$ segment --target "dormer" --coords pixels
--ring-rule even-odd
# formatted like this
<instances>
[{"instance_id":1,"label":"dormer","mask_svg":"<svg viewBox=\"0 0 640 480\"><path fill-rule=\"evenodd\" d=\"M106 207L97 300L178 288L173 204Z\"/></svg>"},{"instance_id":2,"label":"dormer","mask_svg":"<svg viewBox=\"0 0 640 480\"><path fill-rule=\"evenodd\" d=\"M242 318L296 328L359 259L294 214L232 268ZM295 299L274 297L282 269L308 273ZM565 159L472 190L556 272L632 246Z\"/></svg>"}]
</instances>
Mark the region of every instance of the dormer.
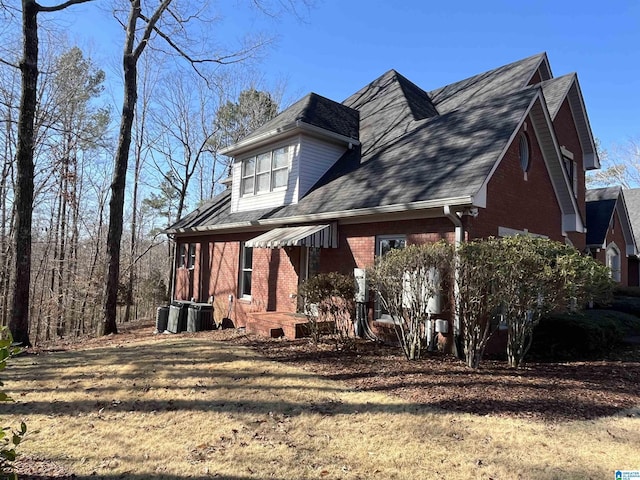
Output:
<instances>
[{"instance_id":1,"label":"dormer","mask_svg":"<svg viewBox=\"0 0 640 480\"><path fill-rule=\"evenodd\" d=\"M346 151L359 144L359 115L357 111L321 96L311 93L285 110L266 124L236 144L221 150L222 154L233 157L231 213L296 204Z\"/></svg>"}]
</instances>

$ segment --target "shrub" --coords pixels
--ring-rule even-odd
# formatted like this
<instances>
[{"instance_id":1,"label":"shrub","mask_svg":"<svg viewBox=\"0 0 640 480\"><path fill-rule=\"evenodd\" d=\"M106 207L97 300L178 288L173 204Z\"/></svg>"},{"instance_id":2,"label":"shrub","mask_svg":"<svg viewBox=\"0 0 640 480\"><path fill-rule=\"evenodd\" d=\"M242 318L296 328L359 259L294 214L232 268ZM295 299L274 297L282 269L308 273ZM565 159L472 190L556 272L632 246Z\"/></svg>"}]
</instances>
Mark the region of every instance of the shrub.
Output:
<instances>
[{"instance_id":1,"label":"shrub","mask_svg":"<svg viewBox=\"0 0 640 480\"><path fill-rule=\"evenodd\" d=\"M331 272L317 275L308 279L298 287L298 295L304 299L305 313L309 322L310 333L313 340L317 342L321 333L319 322L333 322L340 341L344 342L353 337L353 326L351 322L354 308L355 282L352 276Z\"/></svg>"},{"instance_id":2,"label":"shrub","mask_svg":"<svg viewBox=\"0 0 640 480\"><path fill-rule=\"evenodd\" d=\"M427 331L426 326L431 314L431 299L441 293L441 283L450 276L453 250L452 246L443 241L430 244L412 245L402 249L392 250L377 260L369 275L371 286L376 293L381 304L393 319L396 334L407 359L412 360L420 358L422 350L432 332Z\"/></svg>"},{"instance_id":3,"label":"shrub","mask_svg":"<svg viewBox=\"0 0 640 480\"><path fill-rule=\"evenodd\" d=\"M478 368L488 342L497 325L494 319L501 303L500 292L496 289L495 276L492 268L487 268L488 265L493 265L497 263L499 251L494 244L494 240L478 240L461 244L458 251L458 300L456 304L456 312L460 320L464 338L464 352L466 364L472 368Z\"/></svg>"},{"instance_id":4,"label":"shrub","mask_svg":"<svg viewBox=\"0 0 640 480\"><path fill-rule=\"evenodd\" d=\"M626 336L635 332L640 332L640 319L625 313L607 310L589 310L579 313L561 313L551 314L543 317L536 329L531 351L531 355L540 360L567 360L598 359L604 357L618 347Z\"/></svg>"},{"instance_id":5,"label":"shrub","mask_svg":"<svg viewBox=\"0 0 640 480\"><path fill-rule=\"evenodd\" d=\"M611 304L601 307L607 310L613 310L630 314L640 318L640 298L633 296L620 296L616 295L610 303Z\"/></svg>"},{"instance_id":6,"label":"shrub","mask_svg":"<svg viewBox=\"0 0 640 480\"><path fill-rule=\"evenodd\" d=\"M22 422L18 431L13 430L9 427L3 427L0 431L0 478L13 479L17 480L17 476L14 472L13 463L17 457L16 448L21 442L26 433L27 428L24 422ZM0 329L0 371L5 370L7 360L13 355L20 351L13 346L13 340L6 326ZM4 392L0 390L0 402L12 401L12 399ZM4 385L0 380L0 386Z\"/></svg>"}]
</instances>

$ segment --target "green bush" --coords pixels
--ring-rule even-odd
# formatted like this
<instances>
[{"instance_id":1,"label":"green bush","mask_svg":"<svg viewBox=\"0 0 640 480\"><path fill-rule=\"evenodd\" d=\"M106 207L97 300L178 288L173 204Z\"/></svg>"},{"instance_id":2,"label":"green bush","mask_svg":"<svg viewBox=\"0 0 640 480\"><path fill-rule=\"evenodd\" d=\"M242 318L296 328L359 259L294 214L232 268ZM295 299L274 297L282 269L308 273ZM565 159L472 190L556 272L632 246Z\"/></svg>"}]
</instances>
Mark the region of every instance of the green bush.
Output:
<instances>
[{"instance_id":1,"label":"green bush","mask_svg":"<svg viewBox=\"0 0 640 480\"><path fill-rule=\"evenodd\" d=\"M635 297L640 297L640 287L628 286L617 286L614 291L614 296Z\"/></svg>"},{"instance_id":2,"label":"green bush","mask_svg":"<svg viewBox=\"0 0 640 480\"><path fill-rule=\"evenodd\" d=\"M607 310L612 310L627 313L635 316L640 318L640 297L630 296L619 296L617 294L608 306L604 307Z\"/></svg>"},{"instance_id":3,"label":"green bush","mask_svg":"<svg viewBox=\"0 0 640 480\"><path fill-rule=\"evenodd\" d=\"M640 332L640 319L626 313L608 310L590 310L577 314L564 313L560 314L551 314L543 317L535 329L530 353L532 357L538 360L568 360L597 359L604 358L615 349L619 347L625 337L635 332Z\"/></svg>"},{"instance_id":4,"label":"green bush","mask_svg":"<svg viewBox=\"0 0 640 480\"><path fill-rule=\"evenodd\" d=\"M26 433L26 424L22 422L19 430L15 431L8 427L3 427L0 431L0 478L5 479L18 479L14 471L13 464L16 458L16 448L21 442ZM5 370L7 360L13 355L20 351L13 346L13 340L10 333L5 326L0 329L0 371ZM0 402L12 401L12 399L4 392L0 390ZM0 380L0 386L4 385Z\"/></svg>"}]
</instances>

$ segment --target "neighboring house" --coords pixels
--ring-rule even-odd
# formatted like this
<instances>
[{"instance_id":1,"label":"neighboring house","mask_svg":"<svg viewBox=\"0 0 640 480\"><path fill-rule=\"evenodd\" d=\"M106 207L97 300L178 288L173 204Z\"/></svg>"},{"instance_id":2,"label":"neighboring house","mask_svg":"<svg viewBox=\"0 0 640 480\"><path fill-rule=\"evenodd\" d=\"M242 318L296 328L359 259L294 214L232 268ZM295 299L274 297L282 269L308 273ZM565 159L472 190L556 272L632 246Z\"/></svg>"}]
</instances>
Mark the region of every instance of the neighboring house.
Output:
<instances>
[{"instance_id":1,"label":"neighboring house","mask_svg":"<svg viewBox=\"0 0 640 480\"><path fill-rule=\"evenodd\" d=\"M640 188L636 188L632 189L627 189L623 190L623 195L628 211L629 218L635 241L636 247L640 246ZM628 286L640 286L640 264L638 256L630 256L628 264Z\"/></svg>"},{"instance_id":2,"label":"neighboring house","mask_svg":"<svg viewBox=\"0 0 640 480\"><path fill-rule=\"evenodd\" d=\"M585 171L599 168L599 160L576 73L554 78L544 52L432 91L425 91L392 69L341 103L310 93L259 129L223 152L234 159L230 188L168 228L177 244L175 298L205 301L213 294L218 315L230 316L238 327L257 312L295 312L298 306L295 299L298 283L319 272L353 273L353 269L371 267L376 257L393 248L445 239L454 241L527 232L571 244L583 251L586 246ZM371 320L384 315L371 299L369 313Z\"/></svg>"},{"instance_id":3,"label":"neighboring house","mask_svg":"<svg viewBox=\"0 0 640 480\"><path fill-rule=\"evenodd\" d=\"M588 253L611 269L611 276L617 282L625 286L633 283L634 275L637 286L638 272L632 265L637 265L637 249L625 200L627 196L619 186L586 190L586 219L588 227L586 239L586 246Z\"/></svg>"}]
</instances>

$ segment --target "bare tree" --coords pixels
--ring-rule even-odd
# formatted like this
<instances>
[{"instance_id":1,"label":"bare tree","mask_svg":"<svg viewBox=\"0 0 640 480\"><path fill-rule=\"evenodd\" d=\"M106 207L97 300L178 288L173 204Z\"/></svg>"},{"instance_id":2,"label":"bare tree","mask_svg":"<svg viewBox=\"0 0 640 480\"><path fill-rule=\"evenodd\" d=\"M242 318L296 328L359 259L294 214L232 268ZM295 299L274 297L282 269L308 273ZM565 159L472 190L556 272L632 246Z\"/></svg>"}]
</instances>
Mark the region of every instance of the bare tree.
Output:
<instances>
[{"instance_id":1,"label":"bare tree","mask_svg":"<svg viewBox=\"0 0 640 480\"><path fill-rule=\"evenodd\" d=\"M590 187L606 186L613 185L620 185L626 188L634 188L640 186L640 137L638 138L630 138L622 145L615 146L611 151L607 151L599 149L599 156L601 160L602 168L591 173L587 178L588 183Z\"/></svg>"},{"instance_id":2,"label":"bare tree","mask_svg":"<svg viewBox=\"0 0 640 480\"><path fill-rule=\"evenodd\" d=\"M204 81L207 77L200 70L201 66L208 64L224 64L237 62L248 59L266 43L260 40L232 53L209 56L204 48L193 49L196 44L188 35L189 23L200 22L205 18L206 5L200 5L197 10L190 12L182 11L170 0L163 0L144 12L142 0L130 0L126 21L122 21L122 25L125 30L125 43L123 55L124 95L118 142L111 187L111 196L109 206L109 222L107 242L108 269L106 279L103 334L117 333L116 319L120 270L120 243L122 236L124 203L126 179L131 142L131 135L138 92L137 83L137 68L140 58L147 47L153 42L156 49L168 48L191 65Z\"/></svg>"},{"instance_id":3,"label":"bare tree","mask_svg":"<svg viewBox=\"0 0 640 480\"><path fill-rule=\"evenodd\" d=\"M19 65L22 88L18 124L18 143L16 157L17 180L15 190L15 203L16 207L14 244L15 264L11 315L9 326L15 341L25 346L30 346L29 333L30 278L31 272L31 233L34 185L34 123L37 101L38 61L38 13L43 12L57 12L77 4L85 3L92 0L69 0L53 6L42 6L34 0L22 0L22 17L23 55Z\"/></svg>"}]
</instances>

